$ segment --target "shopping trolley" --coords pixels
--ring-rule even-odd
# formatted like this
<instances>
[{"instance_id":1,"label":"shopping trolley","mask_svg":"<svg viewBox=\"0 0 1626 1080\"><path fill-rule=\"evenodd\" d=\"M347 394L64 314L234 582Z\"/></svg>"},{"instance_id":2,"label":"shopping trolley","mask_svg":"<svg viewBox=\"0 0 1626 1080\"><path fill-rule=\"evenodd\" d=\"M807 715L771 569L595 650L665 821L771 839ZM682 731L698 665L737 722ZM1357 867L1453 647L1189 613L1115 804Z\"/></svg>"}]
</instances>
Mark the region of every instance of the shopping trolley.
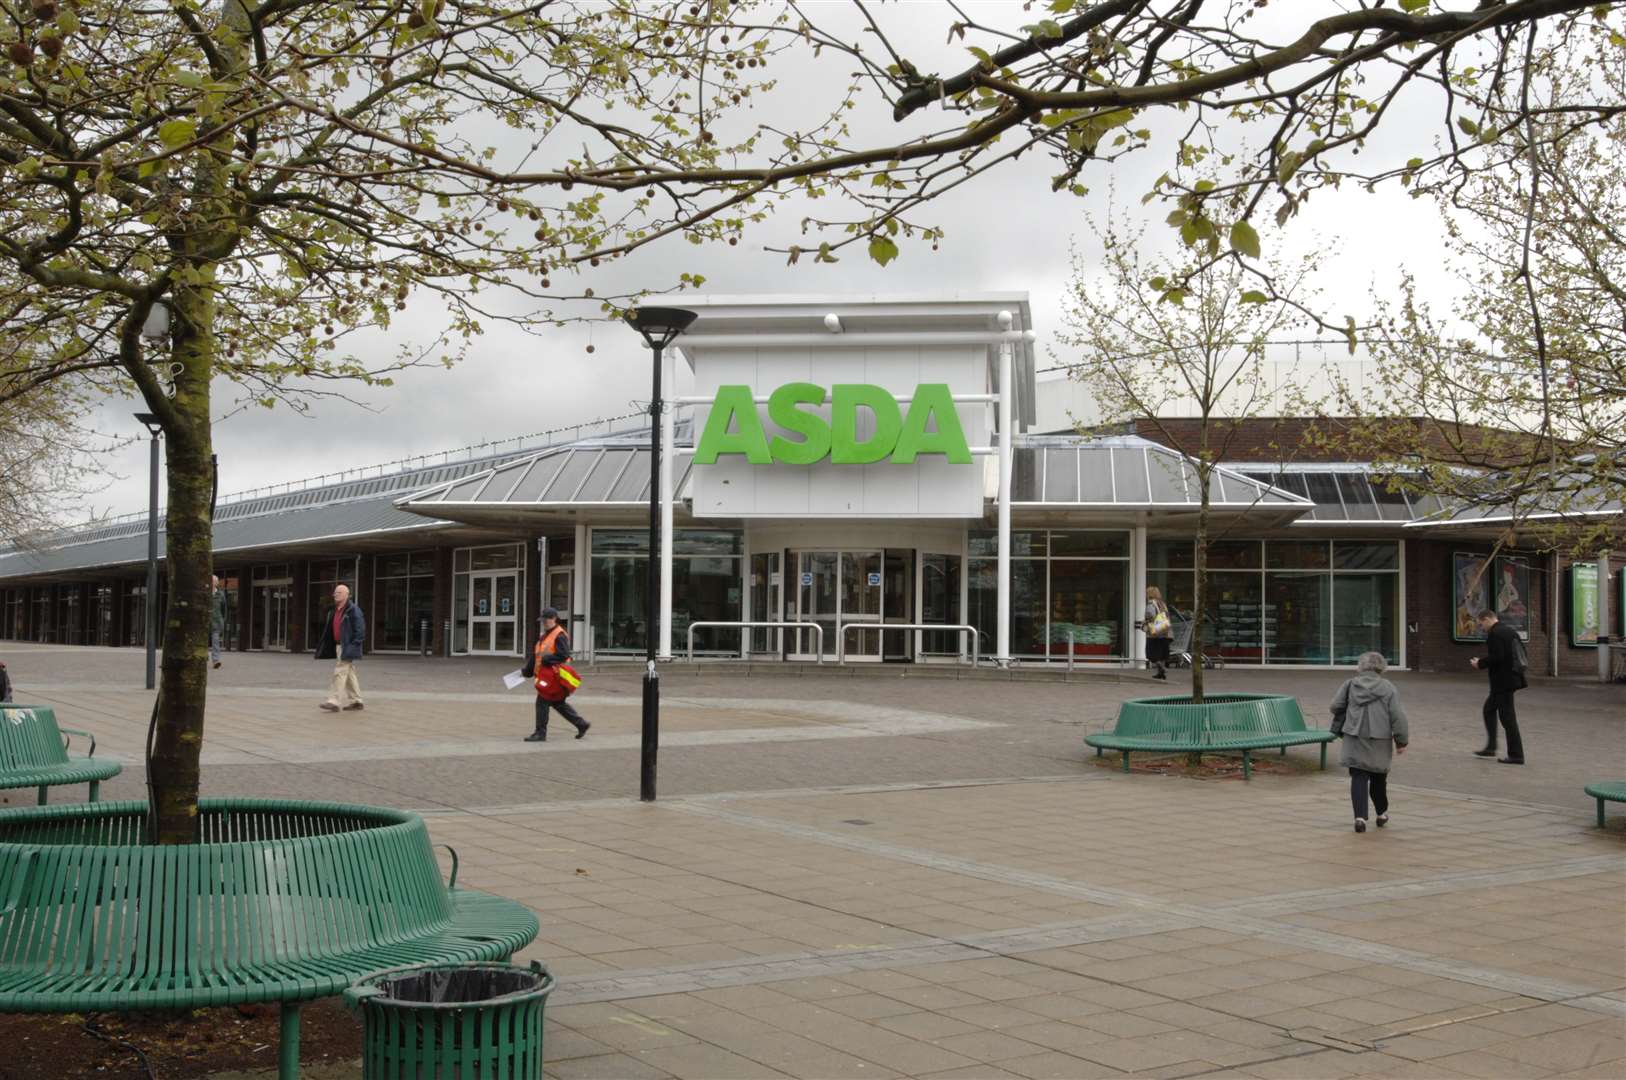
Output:
<instances>
[{"instance_id":1,"label":"shopping trolley","mask_svg":"<svg viewBox=\"0 0 1626 1080\"><path fill-rule=\"evenodd\" d=\"M1191 648L1196 623L1194 618L1171 607L1169 611L1172 631L1170 666L1191 667L1193 663ZM1224 666L1223 658L1206 651L1202 661L1204 669L1212 669ZM1216 630L1216 624L1211 617L1206 620L1210 631ZM1212 636L1208 642L1210 649L1214 645Z\"/></svg>"}]
</instances>

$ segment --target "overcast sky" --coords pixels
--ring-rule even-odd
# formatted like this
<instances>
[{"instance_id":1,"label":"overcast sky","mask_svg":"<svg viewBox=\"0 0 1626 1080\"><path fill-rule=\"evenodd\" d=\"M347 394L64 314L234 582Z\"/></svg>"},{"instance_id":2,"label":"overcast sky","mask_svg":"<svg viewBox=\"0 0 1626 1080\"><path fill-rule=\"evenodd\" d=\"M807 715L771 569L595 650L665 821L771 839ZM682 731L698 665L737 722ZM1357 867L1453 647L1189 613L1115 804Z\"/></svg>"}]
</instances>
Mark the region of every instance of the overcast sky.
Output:
<instances>
[{"instance_id":1,"label":"overcast sky","mask_svg":"<svg viewBox=\"0 0 1626 1080\"><path fill-rule=\"evenodd\" d=\"M535 338L499 324L477 341L463 365L404 373L393 388L357 391L363 403L317 401L305 418L283 407L233 412L234 387L217 382L215 439L222 494L634 412L648 396L648 353L622 325L571 326ZM1147 214L1153 242L1164 243L1166 206L1140 207L1140 197L1171 163L1173 137L1156 126L1153 146L1128 162L1087 172L1088 199L1049 193L1053 161L1031 155L960 188L935 205L927 219L948 229L937 253L909 243L891 266L878 268L855 245L834 266L803 259L795 268L763 247L797 241L800 212L789 206L735 247L697 247L677 239L614 262L583 281L600 292L669 284L682 270L706 275L705 293L876 293L1011 290L1031 293L1042 367L1067 359L1051 349L1070 272L1069 244L1090 245L1083 214L1106 215L1109 183L1116 184L1116 206L1122 215ZM1352 188L1319 194L1285 230L1261 229L1267 248L1326 252L1318 282L1329 310L1361 317L1371 309L1371 288L1389 289L1403 264L1418 274L1430 295L1445 299L1457 286L1444 264L1443 228L1437 207L1392 187L1373 195ZM829 53L783 74L783 88L757 105L756 118L788 127L803 119L807 86L839 85L852 63ZM146 445L138 440L107 455L115 479L70 517L144 510L147 498ZM900 41L919 41L919 57L944 71L964 66L958 47L942 53L944 10L923 2L880 9ZM1439 113L1425 97L1398 111L1362 162L1384 155L1401 161L1432 146ZM376 337L377 356L388 356L394 341L418 339L441 319L434 301L420 299L387 338ZM910 129L893 127L889 113L875 98L855 124L856 138L901 139ZM92 420L103 432L139 434L132 401L110 401ZM978 17L1011 25L1032 20L1016 3L971 5ZM1310 8L1341 9L1324 0L1296 0L1289 8L1296 23ZM1262 129L1237 131L1237 138L1263 138ZM828 200L815 209L833 212Z\"/></svg>"}]
</instances>

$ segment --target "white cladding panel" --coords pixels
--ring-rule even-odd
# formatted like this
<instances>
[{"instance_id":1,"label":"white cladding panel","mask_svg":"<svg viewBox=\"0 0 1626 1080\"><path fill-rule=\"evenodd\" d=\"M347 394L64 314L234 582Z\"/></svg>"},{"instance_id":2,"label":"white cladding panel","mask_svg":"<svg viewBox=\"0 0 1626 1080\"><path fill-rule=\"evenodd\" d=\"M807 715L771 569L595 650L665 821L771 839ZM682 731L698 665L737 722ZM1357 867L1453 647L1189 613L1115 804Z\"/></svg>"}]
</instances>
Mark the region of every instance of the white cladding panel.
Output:
<instances>
[{"instance_id":1,"label":"white cladding panel","mask_svg":"<svg viewBox=\"0 0 1626 1080\"><path fill-rule=\"evenodd\" d=\"M897 518L901 517L980 518L983 512L983 459L956 466L940 455L921 455L912 466L884 461L867 465L835 465L827 459L810 466L749 464L741 455L723 455L712 465L693 467L693 513L698 517ZM989 393L986 347L931 347L844 348L834 345L816 348L703 348L693 353L695 396L710 398L721 385L748 385L756 396L765 396L788 382L810 382L827 390L839 383L875 384L900 397L910 397L921 382L946 383L954 395ZM957 403L959 418L970 447L989 445L992 407L982 403ZM769 423L765 404L757 407L767 436L801 437ZM873 417L861 408L856 432L861 440L873 432ZM695 416L696 434L704 429L710 408L700 407ZM817 412L829 423L829 402Z\"/></svg>"}]
</instances>

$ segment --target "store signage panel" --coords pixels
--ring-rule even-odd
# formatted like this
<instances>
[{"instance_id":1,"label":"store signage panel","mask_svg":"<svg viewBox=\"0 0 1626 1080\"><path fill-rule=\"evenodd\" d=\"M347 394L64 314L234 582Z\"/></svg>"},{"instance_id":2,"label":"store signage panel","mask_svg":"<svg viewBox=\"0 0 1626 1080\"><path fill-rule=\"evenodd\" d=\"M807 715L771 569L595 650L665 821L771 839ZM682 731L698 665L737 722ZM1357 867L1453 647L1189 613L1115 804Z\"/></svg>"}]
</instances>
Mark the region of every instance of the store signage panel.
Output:
<instances>
[{"instance_id":1,"label":"store signage panel","mask_svg":"<svg viewBox=\"0 0 1626 1080\"><path fill-rule=\"evenodd\" d=\"M893 464L913 464L921 454L939 454L955 465L972 465L972 458L948 385L940 383L917 385L906 412L888 390L872 384L838 384L829 391L808 382L782 385L770 394L765 411L773 424L796 433L799 438L767 437L752 388L740 384L719 387L696 449L695 465L713 465L720 455L735 454L754 465L783 464L810 465L827 459L837 465L865 465L889 459ZM863 438L858 435L860 407L873 417L873 427ZM829 401L831 416L829 423L809 408L823 406Z\"/></svg>"},{"instance_id":2,"label":"store signage panel","mask_svg":"<svg viewBox=\"0 0 1626 1080\"><path fill-rule=\"evenodd\" d=\"M988 349L982 346L850 348L742 346L706 346L688 354L694 365L694 394L710 403L695 410L696 453L692 470L693 513L698 517L813 519L981 518L992 458L971 454L971 449L990 444L994 406L984 402L955 402L954 397L990 393Z\"/></svg>"}]
</instances>

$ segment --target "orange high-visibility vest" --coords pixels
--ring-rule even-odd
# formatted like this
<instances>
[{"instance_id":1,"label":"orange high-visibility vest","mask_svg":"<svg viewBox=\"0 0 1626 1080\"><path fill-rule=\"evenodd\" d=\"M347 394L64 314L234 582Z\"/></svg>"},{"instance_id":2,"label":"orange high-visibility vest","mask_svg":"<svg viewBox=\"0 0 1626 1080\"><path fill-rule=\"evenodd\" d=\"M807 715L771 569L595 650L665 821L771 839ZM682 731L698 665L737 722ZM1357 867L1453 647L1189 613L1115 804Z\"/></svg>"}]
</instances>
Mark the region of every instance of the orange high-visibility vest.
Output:
<instances>
[{"instance_id":1,"label":"orange high-visibility vest","mask_svg":"<svg viewBox=\"0 0 1626 1080\"><path fill-rule=\"evenodd\" d=\"M562 700L579 687L581 680L575 671L567 664L556 666L544 663L542 657L552 652L557 637L564 632L562 626L556 626L538 641L533 652L534 686L539 695L550 700Z\"/></svg>"}]
</instances>

